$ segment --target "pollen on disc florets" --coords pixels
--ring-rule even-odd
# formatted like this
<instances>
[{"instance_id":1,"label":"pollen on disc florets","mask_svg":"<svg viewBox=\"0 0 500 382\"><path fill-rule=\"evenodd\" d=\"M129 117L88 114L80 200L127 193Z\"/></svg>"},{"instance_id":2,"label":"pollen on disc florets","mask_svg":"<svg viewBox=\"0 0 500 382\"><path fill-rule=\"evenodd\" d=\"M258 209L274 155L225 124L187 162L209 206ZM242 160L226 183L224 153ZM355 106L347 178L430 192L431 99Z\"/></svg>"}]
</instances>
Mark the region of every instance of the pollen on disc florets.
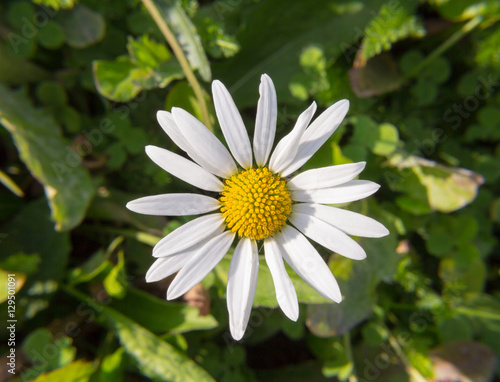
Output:
<instances>
[{"instance_id":1,"label":"pollen on disc florets","mask_svg":"<svg viewBox=\"0 0 500 382\"><path fill-rule=\"evenodd\" d=\"M291 211L291 202L290 193L283 178L274 174L267 168L253 168L241 171L225 181L224 188L219 199L221 203L221 211L225 219L226 226L233 232L237 232L239 236L257 240L262 240L277 233L286 222L287 218Z\"/></svg>"}]
</instances>

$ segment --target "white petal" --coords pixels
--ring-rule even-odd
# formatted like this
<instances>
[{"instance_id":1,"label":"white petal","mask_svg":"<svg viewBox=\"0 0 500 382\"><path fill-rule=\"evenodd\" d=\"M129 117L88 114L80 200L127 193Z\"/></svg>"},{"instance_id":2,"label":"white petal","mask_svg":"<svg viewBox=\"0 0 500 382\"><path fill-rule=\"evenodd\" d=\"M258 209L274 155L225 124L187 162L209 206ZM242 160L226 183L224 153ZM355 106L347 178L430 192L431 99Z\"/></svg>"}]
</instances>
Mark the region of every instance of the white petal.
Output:
<instances>
[{"instance_id":1,"label":"white petal","mask_svg":"<svg viewBox=\"0 0 500 382\"><path fill-rule=\"evenodd\" d=\"M282 176L287 176L299 168L310 159L315 152L322 146L339 126L347 113L349 106L349 101L345 100L341 100L331 106L320 115L306 130L303 135L299 145L297 154L289 166L282 172Z\"/></svg>"},{"instance_id":2,"label":"white petal","mask_svg":"<svg viewBox=\"0 0 500 382\"><path fill-rule=\"evenodd\" d=\"M223 258L234 240L235 234L230 231L226 231L210 240L188 261L175 278L169 288L167 294L167 299L170 300L177 298L184 294L201 281Z\"/></svg>"},{"instance_id":3,"label":"white petal","mask_svg":"<svg viewBox=\"0 0 500 382\"><path fill-rule=\"evenodd\" d=\"M213 165L211 161L207 161L204 156L199 153L190 143L186 137L182 133L180 129L177 125L172 114L166 111L157 111L157 117L158 121L163 129L176 145L188 154L192 159L206 170L213 174L224 177L221 171Z\"/></svg>"},{"instance_id":4,"label":"white petal","mask_svg":"<svg viewBox=\"0 0 500 382\"><path fill-rule=\"evenodd\" d=\"M360 245L346 234L337 228L313 216L293 212L289 217L291 223L305 235L316 242L330 250L349 258L356 260L361 260L366 258L366 253Z\"/></svg>"},{"instance_id":5,"label":"white petal","mask_svg":"<svg viewBox=\"0 0 500 382\"><path fill-rule=\"evenodd\" d=\"M304 132L316 110L316 104L314 101L313 104L300 115L292 131L280 140L275 149L271 157L269 164L269 168L275 173L279 173L289 165L297 154L298 146Z\"/></svg>"},{"instance_id":6,"label":"white petal","mask_svg":"<svg viewBox=\"0 0 500 382\"><path fill-rule=\"evenodd\" d=\"M213 235L215 232L223 227L224 217L219 213L199 217L189 222L184 224L170 233L158 242L153 249L153 257L163 257L171 255L188 248Z\"/></svg>"},{"instance_id":7,"label":"white petal","mask_svg":"<svg viewBox=\"0 0 500 382\"><path fill-rule=\"evenodd\" d=\"M299 203L292 206L292 211L313 216L322 220L338 228L348 234L356 236L377 238L385 236L389 234L387 228L377 221L371 218L358 213L339 208L319 204Z\"/></svg>"},{"instance_id":8,"label":"white petal","mask_svg":"<svg viewBox=\"0 0 500 382\"><path fill-rule=\"evenodd\" d=\"M291 192L292 200L299 202L326 203L327 204L346 203L362 199L371 195L377 191L380 187L379 185L373 182L364 180L353 180L341 185L329 188L310 190L297 190Z\"/></svg>"},{"instance_id":9,"label":"white petal","mask_svg":"<svg viewBox=\"0 0 500 382\"><path fill-rule=\"evenodd\" d=\"M240 114L231 96L224 85L220 81L216 80L212 82L212 89L217 117L219 121L224 136L233 156L243 168L250 168L252 165L252 151L249 138L244 124Z\"/></svg>"},{"instance_id":10,"label":"white petal","mask_svg":"<svg viewBox=\"0 0 500 382\"><path fill-rule=\"evenodd\" d=\"M261 83L259 88L260 96L257 107L257 111L253 143L254 155L257 166L264 166L266 163L272 148L275 136L277 116L277 102L276 93L273 82L269 76L264 73L261 77Z\"/></svg>"},{"instance_id":11,"label":"white petal","mask_svg":"<svg viewBox=\"0 0 500 382\"><path fill-rule=\"evenodd\" d=\"M259 262L257 246L255 241L247 238L242 238L235 249L230 265L228 276L227 293L227 304L229 315L229 320L231 335L236 340L240 340L243 336L247 326L251 311L256 289L258 274Z\"/></svg>"},{"instance_id":12,"label":"white petal","mask_svg":"<svg viewBox=\"0 0 500 382\"><path fill-rule=\"evenodd\" d=\"M215 210L221 207L218 200L207 196L195 194L173 194L163 194L144 197L131 201L125 206L130 210L142 214L166 216L177 216L201 214Z\"/></svg>"},{"instance_id":13,"label":"white petal","mask_svg":"<svg viewBox=\"0 0 500 382\"><path fill-rule=\"evenodd\" d=\"M294 321L298 320L299 310L298 300L294 286L285 268L282 257L282 252L274 238L266 238L264 245L266 262L272 275L273 281L275 287L276 297L281 309L288 318Z\"/></svg>"},{"instance_id":14,"label":"white petal","mask_svg":"<svg viewBox=\"0 0 500 382\"><path fill-rule=\"evenodd\" d=\"M355 163L345 164L320 168L309 170L299 174L290 180L287 185L290 190L307 190L332 187L343 184L354 179L364 168L367 162Z\"/></svg>"},{"instance_id":15,"label":"white petal","mask_svg":"<svg viewBox=\"0 0 500 382\"><path fill-rule=\"evenodd\" d=\"M189 251L185 251L177 253L174 255L167 257L158 258L149 269L146 275L146 282L153 282L161 280L173 274L182 268L196 252L190 249Z\"/></svg>"},{"instance_id":16,"label":"white petal","mask_svg":"<svg viewBox=\"0 0 500 382\"><path fill-rule=\"evenodd\" d=\"M299 232L291 226L285 225L280 233L274 236L277 241L284 250L282 254L285 260L299 276L321 295L336 302L340 302L342 298L338 284L326 263L308 240Z\"/></svg>"},{"instance_id":17,"label":"white petal","mask_svg":"<svg viewBox=\"0 0 500 382\"><path fill-rule=\"evenodd\" d=\"M165 132L176 145L184 151L188 152L192 150L188 142L177 126L173 117L170 112L164 111L157 111L157 119L160 125Z\"/></svg>"},{"instance_id":18,"label":"white petal","mask_svg":"<svg viewBox=\"0 0 500 382\"><path fill-rule=\"evenodd\" d=\"M225 147L212 132L193 116L184 110L179 108L172 108L172 114L176 123L180 128L181 132L194 150L205 162L204 164L200 163L203 167L209 166L208 170L217 175L227 178L237 172L237 167L231 155ZM191 156L191 151L187 153Z\"/></svg>"},{"instance_id":19,"label":"white petal","mask_svg":"<svg viewBox=\"0 0 500 382\"><path fill-rule=\"evenodd\" d=\"M219 179L197 164L176 154L164 149L150 145L146 147L146 154L159 166L164 170L184 181L196 187L209 191L219 192L223 190L224 186L222 182Z\"/></svg>"}]
</instances>

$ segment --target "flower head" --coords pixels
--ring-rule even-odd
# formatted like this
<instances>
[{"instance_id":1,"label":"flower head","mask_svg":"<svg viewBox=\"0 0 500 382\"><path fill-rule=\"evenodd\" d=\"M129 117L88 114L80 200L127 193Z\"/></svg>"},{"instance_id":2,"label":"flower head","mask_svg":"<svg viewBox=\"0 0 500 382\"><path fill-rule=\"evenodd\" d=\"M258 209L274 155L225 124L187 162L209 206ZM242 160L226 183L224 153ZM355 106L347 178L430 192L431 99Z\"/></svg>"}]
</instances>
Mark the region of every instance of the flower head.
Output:
<instances>
[{"instance_id":1,"label":"flower head","mask_svg":"<svg viewBox=\"0 0 500 382\"><path fill-rule=\"evenodd\" d=\"M171 174L200 189L217 193L217 197L195 194L166 194L144 197L127 203L129 210L144 214L174 216L202 214L201 216L181 226L159 241L153 250L153 256L158 258L148 271L146 278L148 282L158 281L179 271L168 290L167 299L174 299L181 296L198 283L215 267L226 254L236 238L237 244L232 257L228 276L227 297L231 334L237 340L242 338L249 319L257 282L259 258L257 242L263 243L265 259L273 278L278 302L284 313L294 321L298 319L298 302L295 290L285 268L283 260L302 278L321 295L339 303L342 298L337 282L323 259L305 236L330 250L358 261L367 256L359 244L347 235L381 237L388 234L387 229L375 220L357 213L326 205L350 202L364 198L376 192L379 186L371 181L353 180L364 169L364 162L312 169L291 177L327 140L340 124L348 111L349 104L347 100L338 101L310 123L316 108L315 102L300 115L292 131L280 140L271 155L276 129L277 107L276 94L273 83L267 75L262 75L254 136L252 146L241 117L228 91L220 81L214 81L212 87L216 113L229 150L197 119L183 109L173 108L172 112L160 111L157 115L160 125L177 146L188 154L192 161L167 150L152 146L146 146L146 153L158 165Z\"/></svg>"}]
</instances>

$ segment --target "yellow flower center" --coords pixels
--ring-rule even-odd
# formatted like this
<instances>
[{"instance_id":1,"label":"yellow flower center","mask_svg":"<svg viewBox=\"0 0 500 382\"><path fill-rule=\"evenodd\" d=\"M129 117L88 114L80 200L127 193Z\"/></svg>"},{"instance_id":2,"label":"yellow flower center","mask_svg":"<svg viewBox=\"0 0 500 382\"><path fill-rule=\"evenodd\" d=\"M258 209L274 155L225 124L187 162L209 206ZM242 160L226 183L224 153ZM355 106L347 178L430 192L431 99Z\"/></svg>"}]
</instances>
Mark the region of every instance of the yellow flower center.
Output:
<instances>
[{"instance_id":1,"label":"yellow flower center","mask_svg":"<svg viewBox=\"0 0 500 382\"><path fill-rule=\"evenodd\" d=\"M221 210L228 228L233 232L237 232L239 236L257 240L262 240L277 233L286 222L287 218L291 211L291 198L284 179L277 175L272 174L267 167L255 168L242 171L226 180L224 188L219 199L221 203Z\"/></svg>"}]
</instances>

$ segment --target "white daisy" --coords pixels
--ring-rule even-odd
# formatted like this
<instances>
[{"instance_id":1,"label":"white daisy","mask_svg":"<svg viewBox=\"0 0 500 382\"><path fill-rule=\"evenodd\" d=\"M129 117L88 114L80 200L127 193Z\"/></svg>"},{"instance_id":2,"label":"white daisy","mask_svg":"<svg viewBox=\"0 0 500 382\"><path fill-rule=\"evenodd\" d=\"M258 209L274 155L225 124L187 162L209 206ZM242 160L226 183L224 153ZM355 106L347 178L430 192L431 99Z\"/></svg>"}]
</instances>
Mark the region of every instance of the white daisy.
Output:
<instances>
[{"instance_id":1,"label":"white daisy","mask_svg":"<svg viewBox=\"0 0 500 382\"><path fill-rule=\"evenodd\" d=\"M158 111L158 122L168 135L193 161L167 150L153 146L146 146L146 152L153 161L167 172L200 189L216 193L214 197L187 193L154 195L137 199L126 204L130 210L144 214L170 216L204 214L178 228L159 241L153 250L153 256L158 258L146 274L146 281L153 282L165 278L180 270L168 289L167 300L179 298L203 279L224 257L237 237L237 244L232 257L228 276L227 299L231 334L236 341L242 338L248 323L256 288L259 262L258 245L263 242L265 258L273 278L278 303L285 314L295 322L298 317L298 301L294 287L286 271L283 260L302 278L321 295L339 303L342 298L337 282L323 259L305 236L332 251L355 260L366 258L365 252L357 242L348 236L381 237L389 233L381 223L357 213L325 205L350 202L367 197L378 190L379 185L370 181L352 180L366 167L364 162L313 169L291 177L328 139L340 124L348 111L349 102L343 99L327 109L309 125L316 109L315 102L300 115L293 130L279 142L271 155L276 129L277 105L275 88L269 76L262 74L253 143L253 151L245 126L230 94L220 81L214 81L212 87L216 113L229 150L197 119L182 109L173 107L172 112Z\"/></svg>"}]
</instances>

